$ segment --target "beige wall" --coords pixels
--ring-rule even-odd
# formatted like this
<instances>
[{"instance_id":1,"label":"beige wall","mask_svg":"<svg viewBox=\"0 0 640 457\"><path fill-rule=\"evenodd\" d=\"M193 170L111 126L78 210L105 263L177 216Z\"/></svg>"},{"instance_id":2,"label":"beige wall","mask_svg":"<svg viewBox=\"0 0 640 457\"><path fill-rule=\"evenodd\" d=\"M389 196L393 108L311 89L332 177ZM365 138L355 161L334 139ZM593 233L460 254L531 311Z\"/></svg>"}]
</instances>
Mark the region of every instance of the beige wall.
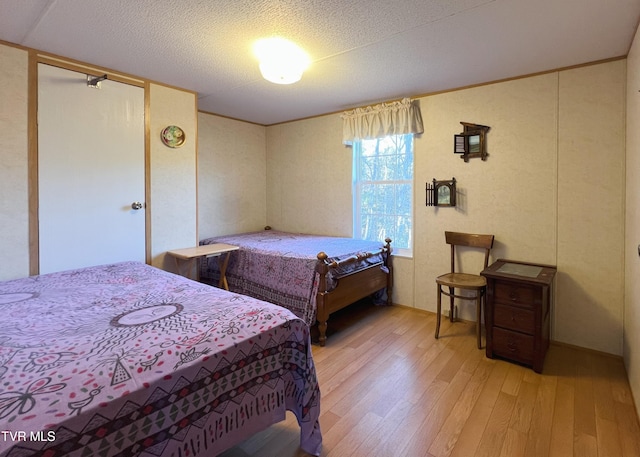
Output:
<instances>
[{"instance_id":1,"label":"beige wall","mask_svg":"<svg viewBox=\"0 0 640 457\"><path fill-rule=\"evenodd\" d=\"M173 259L165 258L165 252L172 249L190 247L197 244L197 156L197 101L195 93L182 91L151 83L149 90L150 160L149 176L150 180L151 264L175 272L175 263ZM185 143L179 148L170 148L165 146L160 139L160 132L168 125L179 125L185 132Z\"/></svg>"},{"instance_id":2,"label":"beige wall","mask_svg":"<svg viewBox=\"0 0 640 457\"><path fill-rule=\"evenodd\" d=\"M0 130L4 139L0 142L0 251L4 260L0 264L0 280L12 279L25 276L29 274L28 201L28 81L27 77L28 61L28 51L0 45Z\"/></svg>"},{"instance_id":3,"label":"beige wall","mask_svg":"<svg viewBox=\"0 0 640 457\"><path fill-rule=\"evenodd\" d=\"M560 73L558 184L558 268L556 322L556 336L562 341L622 356L622 325L624 302L624 200L625 159L624 155L626 60L576 69Z\"/></svg>"},{"instance_id":4,"label":"beige wall","mask_svg":"<svg viewBox=\"0 0 640 457\"><path fill-rule=\"evenodd\" d=\"M624 345L624 357L628 375L636 406L640 409L640 257L638 249L640 245L640 93L640 33L637 31L627 62L627 119L626 142L626 218L625 265L626 274L625 281Z\"/></svg>"},{"instance_id":5,"label":"beige wall","mask_svg":"<svg viewBox=\"0 0 640 457\"><path fill-rule=\"evenodd\" d=\"M415 140L415 259L396 258L394 302L434 312L435 308L435 276L448 269L448 251L444 241L444 230L487 232L497 235L493 258L506 258L559 265L552 335L555 340L618 355L622 355L624 200L620 183L624 177L624 102L625 60L612 62L420 98L426 132ZM267 224L288 230L322 232L349 236L352 227L351 184L351 150L341 144L341 120L338 114L267 127ZM489 157L486 162L474 158L467 164L452 153L453 135L462 131L461 121L492 126L487 138ZM458 181L460 205L456 208L425 208L424 184L434 179L449 179L454 175ZM462 307L461 316L473 320L473 310Z\"/></svg>"},{"instance_id":6,"label":"beige wall","mask_svg":"<svg viewBox=\"0 0 640 457\"><path fill-rule=\"evenodd\" d=\"M557 81L559 76L555 73L437 95L421 99L425 132L416 142L416 189L418 196L415 207L416 233L414 264L416 281L414 307L435 311L435 277L449 270L449 249L444 240L444 230L478 233L490 233L496 235L492 259L503 258L555 264L555 230L556 219L557 147L555 139L557 128ZM488 160L471 159L466 164L459 156L452 153L453 135L462 131L461 121L491 126L487 136ZM424 183L437 179L450 179L456 177L460 204L455 208L437 208L424 206ZM475 307L471 301L460 303L459 313L462 318L475 321ZM481 271L482 255L462 266L470 271Z\"/></svg>"},{"instance_id":7,"label":"beige wall","mask_svg":"<svg viewBox=\"0 0 640 457\"><path fill-rule=\"evenodd\" d=\"M151 84L149 90L150 164L149 175L151 193L147 196L151 218L151 253L153 265L160 266L164 265L164 252L169 249L194 245L197 241L196 159L197 117L197 102L195 93ZM29 51L19 48L0 44L0 126L3 132L3 140L0 144L0 249L5 260L0 265L0 281L27 276L29 272L28 169L28 67ZM187 132L187 141L181 149L168 149L160 142L160 130L171 123L181 126Z\"/></svg>"},{"instance_id":8,"label":"beige wall","mask_svg":"<svg viewBox=\"0 0 640 457\"><path fill-rule=\"evenodd\" d=\"M352 236L351 170L352 164L351 150L341 146L342 136L342 121L338 115L321 117L273 126L267 128L267 221L272 227L283 230L339 236Z\"/></svg>"},{"instance_id":9,"label":"beige wall","mask_svg":"<svg viewBox=\"0 0 640 457\"><path fill-rule=\"evenodd\" d=\"M266 127L209 114L198 113L198 190L199 238L261 230L266 224L267 205L266 200Z\"/></svg>"}]
</instances>

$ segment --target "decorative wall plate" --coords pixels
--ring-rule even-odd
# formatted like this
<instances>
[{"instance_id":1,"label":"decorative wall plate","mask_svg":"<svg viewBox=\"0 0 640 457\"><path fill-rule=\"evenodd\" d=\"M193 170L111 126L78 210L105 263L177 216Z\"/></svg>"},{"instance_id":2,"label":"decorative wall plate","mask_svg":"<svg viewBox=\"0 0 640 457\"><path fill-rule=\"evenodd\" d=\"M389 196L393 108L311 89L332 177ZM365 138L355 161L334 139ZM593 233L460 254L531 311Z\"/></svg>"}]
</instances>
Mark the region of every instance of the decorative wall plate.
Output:
<instances>
[{"instance_id":1,"label":"decorative wall plate","mask_svg":"<svg viewBox=\"0 0 640 457\"><path fill-rule=\"evenodd\" d=\"M170 125L163 129L161 133L161 138L164 144L169 147L173 148L177 148L182 146L186 139L184 131L179 127L174 125Z\"/></svg>"}]
</instances>

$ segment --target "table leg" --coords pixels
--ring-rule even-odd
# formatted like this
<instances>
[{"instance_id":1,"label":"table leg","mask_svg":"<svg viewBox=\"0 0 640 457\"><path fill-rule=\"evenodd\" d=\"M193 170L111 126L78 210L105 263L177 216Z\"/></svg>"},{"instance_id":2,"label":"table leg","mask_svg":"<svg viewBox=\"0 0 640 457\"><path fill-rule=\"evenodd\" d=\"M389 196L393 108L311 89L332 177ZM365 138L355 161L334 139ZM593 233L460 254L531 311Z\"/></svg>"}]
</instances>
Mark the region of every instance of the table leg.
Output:
<instances>
[{"instance_id":1,"label":"table leg","mask_svg":"<svg viewBox=\"0 0 640 457\"><path fill-rule=\"evenodd\" d=\"M220 269L220 278L218 287L222 288L228 291L229 290L228 283L226 277L226 272L230 256L230 251L221 255L218 260Z\"/></svg>"}]
</instances>

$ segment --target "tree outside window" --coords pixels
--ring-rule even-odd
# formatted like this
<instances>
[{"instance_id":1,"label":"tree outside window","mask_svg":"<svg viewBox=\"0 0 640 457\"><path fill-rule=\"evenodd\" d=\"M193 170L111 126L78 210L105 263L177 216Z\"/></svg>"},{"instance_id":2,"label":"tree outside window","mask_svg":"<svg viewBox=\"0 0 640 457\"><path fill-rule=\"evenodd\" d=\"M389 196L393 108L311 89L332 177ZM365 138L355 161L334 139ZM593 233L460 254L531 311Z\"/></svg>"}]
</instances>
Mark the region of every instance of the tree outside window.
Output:
<instances>
[{"instance_id":1,"label":"tree outside window","mask_svg":"<svg viewBox=\"0 0 640 457\"><path fill-rule=\"evenodd\" d=\"M354 237L375 241L382 241L387 237L392 238L395 253L410 255L412 250L412 224L414 159L413 150L413 134L387 136L369 140L360 140L353 143L354 159Z\"/></svg>"}]
</instances>

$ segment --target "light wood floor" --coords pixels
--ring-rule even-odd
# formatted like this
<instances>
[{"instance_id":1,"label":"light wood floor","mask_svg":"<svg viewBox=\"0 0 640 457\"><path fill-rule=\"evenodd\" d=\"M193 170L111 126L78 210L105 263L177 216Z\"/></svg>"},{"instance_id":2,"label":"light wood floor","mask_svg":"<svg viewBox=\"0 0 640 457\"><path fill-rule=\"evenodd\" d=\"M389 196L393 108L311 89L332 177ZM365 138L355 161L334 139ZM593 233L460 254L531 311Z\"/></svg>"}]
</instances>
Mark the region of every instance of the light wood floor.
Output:
<instances>
[{"instance_id":1,"label":"light wood floor","mask_svg":"<svg viewBox=\"0 0 640 457\"><path fill-rule=\"evenodd\" d=\"M550 346L542 375L530 369L503 361L487 359L483 350L477 350L473 323L443 321L439 340L434 339L435 315L401 307L377 307L356 304L353 309L331 318L329 338L326 347L314 346L313 351L322 394L320 421L324 439L322 456L331 457L440 457L444 456L481 457L551 456L556 457L640 457L640 428L622 360L573 348L555 345ZM299 450L299 430L294 416L288 412L287 419L224 453L222 457L298 457L308 455Z\"/></svg>"}]
</instances>

